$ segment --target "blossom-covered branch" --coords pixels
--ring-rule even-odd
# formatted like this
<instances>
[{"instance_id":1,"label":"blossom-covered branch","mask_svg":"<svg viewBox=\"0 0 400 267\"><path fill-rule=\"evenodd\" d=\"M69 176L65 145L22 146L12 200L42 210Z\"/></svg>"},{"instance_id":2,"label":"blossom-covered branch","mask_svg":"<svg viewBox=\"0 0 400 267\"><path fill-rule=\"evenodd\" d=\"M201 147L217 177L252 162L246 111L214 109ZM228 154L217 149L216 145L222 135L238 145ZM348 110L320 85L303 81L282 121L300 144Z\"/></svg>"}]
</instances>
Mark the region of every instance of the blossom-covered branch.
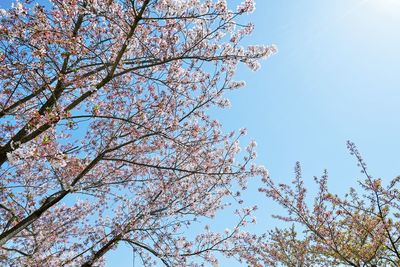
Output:
<instances>
[{"instance_id":1,"label":"blossom-covered branch","mask_svg":"<svg viewBox=\"0 0 400 267\"><path fill-rule=\"evenodd\" d=\"M296 177L293 181L293 186L283 184L277 185L269 178L264 179L266 186L260 190L269 198L281 205L287 212L286 216L279 215L275 217L294 224L290 230L275 230L263 239L263 246L258 253L258 259L288 266L400 266L400 222L399 217L400 205L399 190L397 189L400 178L396 177L390 182L388 186L384 187L381 180L371 176L364 161L354 143L348 142L348 148L351 154L355 156L365 179L360 181L358 189L351 188L349 192L343 197L333 194L328 188L328 175L326 171L321 178L314 178L319 189L312 205L306 200L306 189L301 176L300 165L296 164Z\"/></svg>"},{"instance_id":2,"label":"blossom-covered branch","mask_svg":"<svg viewBox=\"0 0 400 267\"><path fill-rule=\"evenodd\" d=\"M259 68L258 60L275 53L274 46L241 46L240 41L254 29L251 23L244 25L237 23L238 17L254 11L254 1L246 0L232 11L225 1L175 0L73 0L63 1L53 0L47 7L30 1L14 3L12 8L0 11L0 261L1 265L48 266L84 266L101 265L107 252L122 242L128 242L136 247L146 266L153 265L156 257L165 264L182 266L201 261L216 262L214 252L218 251L228 256L236 256L241 253L239 243L245 233L239 229L250 214L238 215L239 223L232 234L224 237L207 231L192 241L187 241L183 230L201 217L212 217L226 205L225 197L234 195L232 185L245 188L248 177L267 173L265 169L253 164L255 143L250 144L245 151L240 152L238 138L245 132L222 134L220 123L208 115L207 110L212 107L228 107L230 102L223 97L225 91L242 87L245 82L233 80L237 65L242 62L254 70Z\"/></svg>"}]
</instances>

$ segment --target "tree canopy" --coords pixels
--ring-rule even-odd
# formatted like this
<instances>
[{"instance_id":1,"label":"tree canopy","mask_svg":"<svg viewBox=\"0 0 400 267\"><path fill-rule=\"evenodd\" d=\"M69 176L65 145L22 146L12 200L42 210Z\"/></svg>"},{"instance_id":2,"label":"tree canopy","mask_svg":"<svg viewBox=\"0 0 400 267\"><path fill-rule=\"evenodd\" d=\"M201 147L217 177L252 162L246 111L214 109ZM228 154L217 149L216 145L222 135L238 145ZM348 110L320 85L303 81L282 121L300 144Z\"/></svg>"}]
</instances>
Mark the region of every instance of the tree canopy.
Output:
<instances>
[{"instance_id":1,"label":"tree canopy","mask_svg":"<svg viewBox=\"0 0 400 267\"><path fill-rule=\"evenodd\" d=\"M231 232L215 233L207 229L190 239L183 230L199 218L212 216L226 205L225 196L240 198L232 189L235 184L244 189L249 177L268 174L264 168L251 163L255 156L254 141L241 153L237 139L246 131L223 133L219 122L212 118L207 111L213 107L227 107L229 103L223 92L244 86L244 82L233 80L237 65L242 62L255 71L259 66L258 60L275 52L275 47L258 45L243 47L239 42L252 31L254 25L238 23L239 17L253 11L254 1L246 0L234 9L228 7L226 1L196 0L185 1L173 0L54 0L47 6L30 1L16 2L11 9L1 10L0 41L0 260L1 266L101 266L107 252L123 241L133 245L145 266L150 266L160 261L169 266L197 265L206 262L216 263L215 252L244 259L251 258L243 241L255 237L239 229L250 219L253 208L244 208L237 211L237 220Z\"/></svg>"}]
</instances>

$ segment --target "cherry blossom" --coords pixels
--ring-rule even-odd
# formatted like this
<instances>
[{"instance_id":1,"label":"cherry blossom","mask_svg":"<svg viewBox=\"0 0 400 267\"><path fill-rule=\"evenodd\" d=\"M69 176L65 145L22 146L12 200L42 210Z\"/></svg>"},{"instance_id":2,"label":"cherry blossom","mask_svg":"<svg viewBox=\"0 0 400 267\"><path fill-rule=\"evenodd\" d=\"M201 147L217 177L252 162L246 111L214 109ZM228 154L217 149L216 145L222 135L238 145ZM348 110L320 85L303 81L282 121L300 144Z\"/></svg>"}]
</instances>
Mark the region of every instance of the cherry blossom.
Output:
<instances>
[{"instance_id":1,"label":"cherry blossom","mask_svg":"<svg viewBox=\"0 0 400 267\"><path fill-rule=\"evenodd\" d=\"M208 115L210 107L229 107L229 100L224 97L224 92L244 86L244 82L234 80L236 68L241 62L255 70L259 68L258 61L276 52L275 46L241 46L241 40L253 30L252 24L244 25L236 23L238 17L254 10L254 1L245 1L236 8L229 6L227 1L195 0L119 0L52 0L49 7L27 1L16 2L12 8L0 11L0 265L8 266L102 266L108 252L123 242L133 245L145 266L151 266L161 262L168 266L195 266L206 262L217 264L215 253L219 252L229 257L239 257L250 262L252 256L243 240L249 235L241 229L252 220L253 208L237 210L237 222L227 226L232 230L224 234L207 230L190 239L184 231L204 218L212 218L233 199L241 203L240 196L234 196L237 185L244 190L248 178L266 174L266 169L251 162L255 157L255 142L241 152L238 140L245 132L223 134L220 123Z\"/></svg>"},{"instance_id":2,"label":"cherry blossom","mask_svg":"<svg viewBox=\"0 0 400 267\"><path fill-rule=\"evenodd\" d=\"M263 263L272 266L399 266L400 260L399 247L400 249L399 194L398 185L400 178L396 177L385 187L381 180L372 177L367 170L367 166L353 142L347 142L350 153L356 157L357 163L366 179L359 181L359 189L351 188L347 194L342 197L332 193L328 187L328 176L326 171L321 178L315 178L318 189L313 202L307 199L307 190L304 184L299 163L295 166L295 178L292 185L282 184L276 185L268 176L264 179L266 186L260 189L269 198L281 205L287 213L286 215L276 215L275 217L285 222L292 223L292 227L285 229L276 229L251 242L247 241L251 246L255 248L253 256L256 263Z\"/></svg>"}]
</instances>

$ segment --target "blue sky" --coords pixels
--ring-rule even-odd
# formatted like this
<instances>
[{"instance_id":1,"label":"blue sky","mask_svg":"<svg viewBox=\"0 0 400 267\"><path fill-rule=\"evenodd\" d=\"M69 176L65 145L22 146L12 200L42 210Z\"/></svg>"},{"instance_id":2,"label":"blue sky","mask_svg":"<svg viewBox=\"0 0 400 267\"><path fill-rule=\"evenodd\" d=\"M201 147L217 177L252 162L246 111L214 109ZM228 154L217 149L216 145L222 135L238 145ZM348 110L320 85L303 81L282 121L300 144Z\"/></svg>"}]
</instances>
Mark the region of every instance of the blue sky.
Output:
<instances>
[{"instance_id":1,"label":"blue sky","mask_svg":"<svg viewBox=\"0 0 400 267\"><path fill-rule=\"evenodd\" d=\"M400 143L398 136L399 126L398 108L400 77L399 72L400 54L398 50L400 46L400 2L391 0L374 0L296 1L283 0L279 1L257 1L257 10L253 16L256 27L251 42L258 43L276 43L280 52L263 63L263 68L255 74L242 69L237 75L247 81L247 87L240 92L233 93L231 98L233 107L224 114L223 121L225 126L234 128L245 125L249 130L249 135L258 141L259 161L266 165L276 180L290 175L295 160L301 161L306 174L317 175L325 168L329 169L332 175L332 183L339 179L342 183L359 174L346 150L345 141L349 139L355 142L365 157L373 174L389 178L398 174L399 157L397 155Z\"/></svg>"},{"instance_id":2,"label":"blue sky","mask_svg":"<svg viewBox=\"0 0 400 267\"><path fill-rule=\"evenodd\" d=\"M329 1L313 0L257 0L256 12L245 18L254 22L256 26L254 33L246 42L256 44L276 44L279 50L278 54L263 62L261 71L251 72L244 67L239 70L236 78L246 80L247 87L229 94L232 108L215 113L227 131L244 127L248 128L248 138L258 142L258 163L265 165L275 181L284 182L292 178L294 162L301 161L305 180L312 181L312 175L320 175L325 168L329 170L331 191L342 193L350 186L356 186L356 179L362 177L355 162L346 149L346 140L354 141L365 158L371 174L387 181L399 174L400 128L399 106L400 92L400 0L333 0ZM270 215L279 211L276 206L255 191L260 185L256 180L250 184L246 199L247 203L259 205L257 232L277 225ZM123 247L109 254L107 267L131 266L132 256L129 249ZM222 226L227 223L219 216L214 224ZM0 6L6 7L11 1L0 0ZM240 266L232 263L228 266Z\"/></svg>"}]
</instances>

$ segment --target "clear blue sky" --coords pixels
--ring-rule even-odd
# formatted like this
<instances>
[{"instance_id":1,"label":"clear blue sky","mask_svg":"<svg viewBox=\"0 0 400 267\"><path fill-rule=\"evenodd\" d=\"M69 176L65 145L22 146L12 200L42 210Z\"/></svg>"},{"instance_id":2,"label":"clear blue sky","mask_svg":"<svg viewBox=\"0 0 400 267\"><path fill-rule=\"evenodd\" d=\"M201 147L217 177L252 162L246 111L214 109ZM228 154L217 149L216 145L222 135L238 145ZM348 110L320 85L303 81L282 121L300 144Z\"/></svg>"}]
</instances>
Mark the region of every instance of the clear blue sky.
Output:
<instances>
[{"instance_id":1,"label":"clear blue sky","mask_svg":"<svg viewBox=\"0 0 400 267\"><path fill-rule=\"evenodd\" d=\"M400 90L400 0L333 0L329 1L313 0L258 0L255 13L246 18L254 22L256 26L254 34L246 40L250 43L265 44L275 43L280 52L263 63L260 71L254 73L242 67L236 76L247 81L246 88L230 93L232 108L215 114L228 130L246 127L249 133L248 137L258 142L258 163L265 164L274 180L281 182L291 180L295 161L301 161L306 181L311 181L313 175L320 175L325 168L330 172L332 192L342 193L350 186L356 185L356 179L361 177L354 160L347 152L345 142L349 139L356 143L368 163L371 174L387 181L400 173L400 140L399 136L400 126L399 108ZM256 191L260 184L256 180L251 184L246 199L248 204L259 204L257 232L278 225L269 215L278 212L277 208ZM127 248L123 247L109 254L107 267L131 266L132 256ZM219 216L216 224L222 227L227 223ZM12 1L0 0L0 6L7 6ZM223 261L222 266L228 265ZM240 2L236 0L227 2Z\"/></svg>"}]
</instances>

